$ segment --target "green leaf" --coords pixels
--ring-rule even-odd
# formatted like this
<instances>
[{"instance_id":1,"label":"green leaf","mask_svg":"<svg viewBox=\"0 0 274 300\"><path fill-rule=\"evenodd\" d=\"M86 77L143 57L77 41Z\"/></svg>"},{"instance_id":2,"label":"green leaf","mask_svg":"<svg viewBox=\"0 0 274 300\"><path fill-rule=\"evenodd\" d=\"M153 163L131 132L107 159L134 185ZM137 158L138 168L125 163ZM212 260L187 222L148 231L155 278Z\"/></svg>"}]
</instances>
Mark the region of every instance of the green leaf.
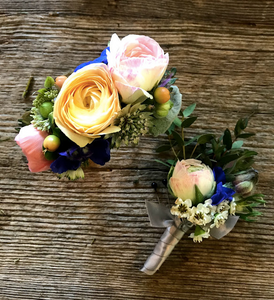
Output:
<instances>
[{"instance_id":1,"label":"green leaf","mask_svg":"<svg viewBox=\"0 0 274 300\"><path fill-rule=\"evenodd\" d=\"M197 185L195 185L195 205L196 205L203 202L204 201L204 197Z\"/></svg>"},{"instance_id":2,"label":"green leaf","mask_svg":"<svg viewBox=\"0 0 274 300\"><path fill-rule=\"evenodd\" d=\"M182 95L179 90L180 89L176 86L172 86L173 89L171 93L171 97L170 101L172 101L173 105L172 109L171 109L166 117L158 119L154 118L152 122L154 126L150 127L150 132L153 136L157 136L164 133L168 130L180 111L182 102Z\"/></svg>"},{"instance_id":3,"label":"green leaf","mask_svg":"<svg viewBox=\"0 0 274 300\"><path fill-rule=\"evenodd\" d=\"M236 137L239 138L248 138L255 135L255 133L242 133L244 134L240 134Z\"/></svg>"},{"instance_id":4,"label":"green leaf","mask_svg":"<svg viewBox=\"0 0 274 300\"><path fill-rule=\"evenodd\" d=\"M159 153L170 150L171 149L171 145L169 144L165 145L163 145L159 146L156 150L157 153Z\"/></svg>"},{"instance_id":5,"label":"green leaf","mask_svg":"<svg viewBox=\"0 0 274 300\"><path fill-rule=\"evenodd\" d=\"M54 79L52 77L48 76L45 81L44 83L44 87L47 88L51 88L55 83Z\"/></svg>"},{"instance_id":6,"label":"green leaf","mask_svg":"<svg viewBox=\"0 0 274 300\"><path fill-rule=\"evenodd\" d=\"M190 105L183 111L183 116L186 117L190 116L194 110L196 106L196 103L194 103Z\"/></svg>"},{"instance_id":7,"label":"green leaf","mask_svg":"<svg viewBox=\"0 0 274 300\"><path fill-rule=\"evenodd\" d=\"M173 166L176 162L176 160L174 160L168 159L166 162L171 165Z\"/></svg>"},{"instance_id":8,"label":"green leaf","mask_svg":"<svg viewBox=\"0 0 274 300\"><path fill-rule=\"evenodd\" d=\"M48 90L45 88L41 88L43 89L39 89L38 92L38 93L42 94Z\"/></svg>"},{"instance_id":9,"label":"green leaf","mask_svg":"<svg viewBox=\"0 0 274 300\"><path fill-rule=\"evenodd\" d=\"M186 119L182 122L181 127L183 128L187 128L189 127L196 121L197 117L191 117Z\"/></svg>"},{"instance_id":10,"label":"green leaf","mask_svg":"<svg viewBox=\"0 0 274 300\"><path fill-rule=\"evenodd\" d=\"M173 192L171 188L170 189L169 181L173 174L174 168L176 167L172 166L171 166L167 176L168 188L169 193L173 196L176 197Z\"/></svg>"},{"instance_id":11,"label":"green leaf","mask_svg":"<svg viewBox=\"0 0 274 300\"><path fill-rule=\"evenodd\" d=\"M178 127L181 127L182 122L177 116L173 122L174 125Z\"/></svg>"},{"instance_id":12,"label":"green leaf","mask_svg":"<svg viewBox=\"0 0 274 300\"><path fill-rule=\"evenodd\" d=\"M244 142L240 140L239 141L235 141L232 146L232 149L238 149L242 147Z\"/></svg>"},{"instance_id":13,"label":"green leaf","mask_svg":"<svg viewBox=\"0 0 274 300\"><path fill-rule=\"evenodd\" d=\"M155 161L164 165L170 168L170 165L160 160L156 159L155 160Z\"/></svg>"},{"instance_id":14,"label":"green leaf","mask_svg":"<svg viewBox=\"0 0 274 300\"><path fill-rule=\"evenodd\" d=\"M224 165L228 164L228 163L238 159L239 158L239 154L230 154L232 155L227 155L222 157L218 162L218 163L220 166L224 166Z\"/></svg>"},{"instance_id":15,"label":"green leaf","mask_svg":"<svg viewBox=\"0 0 274 300\"><path fill-rule=\"evenodd\" d=\"M242 118L238 120L235 126L234 131L235 136L238 137L242 130L243 130L247 127L248 123L248 118Z\"/></svg>"},{"instance_id":16,"label":"green leaf","mask_svg":"<svg viewBox=\"0 0 274 300\"><path fill-rule=\"evenodd\" d=\"M187 146L191 144L196 141L197 141L197 139L201 136L198 135L189 140L184 142L184 145Z\"/></svg>"},{"instance_id":17,"label":"green leaf","mask_svg":"<svg viewBox=\"0 0 274 300\"><path fill-rule=\"evenodd\" d=\"M212 138L214 138L214 135L212 134L203 134L205 135L201 135L198 139L198 143L200 144L204 144L211 141Z\"/></svg>"},{"instance_id":18,"label":"green leaf","mask_svg":"<svg viewBox=\"0 0 274 300\"><path fill-rule=\"evenodd\" d=\"M181 136L182 135L179 135L176 131L172 131L172 134L174 138L178 144L178 145L182 147L183 145L184 147L184 141Z\"/></svg>"},{"instance_id":19,"label":"green leaf","mask_svg":"<svg viewBox=\"0 0 274 300\"><path fill-rule=\"evenodd\" d=\"M194 236L198 236L205 233L205 232L200 226L196 225L194 233Z\"/></svg>"},{"instance_id":20,"label":"green leaf","mask_svg":"<svg viewBox=\"0 0 274 300\"><path fill-rule=\"evenodd\" d=\"M23 115L21 120L20 121L25 125L30 125L32 120L33 120L32 116L31 115L31 111L26 111Z\"/></svg>"},{"instance_id":21,"label":"green leaf","mask_svg":"<svg viewBox=\"0 0 274 300\"><path fill-rule=\"evenodd\" d=\"M230 150L232 146L232 139L231 134L229 129L226 129L224 132L223 139L223 143L226 147L227 150Z\"/></svg>"}]
</instances>

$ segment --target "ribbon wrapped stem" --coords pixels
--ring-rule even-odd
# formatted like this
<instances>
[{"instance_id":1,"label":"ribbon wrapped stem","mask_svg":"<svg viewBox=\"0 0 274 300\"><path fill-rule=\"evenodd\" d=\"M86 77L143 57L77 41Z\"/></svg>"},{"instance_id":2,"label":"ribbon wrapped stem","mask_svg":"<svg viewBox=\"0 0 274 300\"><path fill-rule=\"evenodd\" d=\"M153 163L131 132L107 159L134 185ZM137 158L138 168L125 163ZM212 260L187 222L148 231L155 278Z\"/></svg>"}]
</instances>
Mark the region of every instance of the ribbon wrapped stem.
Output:
<instances>
[{"instance_id":1,"label":"ribbon wrapped stem","mask_svg":"<svg viewBox=\"0 0 274 300\"><path fill-rule=\"evenodd\" d=\"M155 247L154 250L145 263L141 271L149 275L153 275L161 266L177 244L183 236L193 225L192 223L188 222L181 222L178 227L175 224L169 227L168 226Z\"/></svg>"}]
</instances>

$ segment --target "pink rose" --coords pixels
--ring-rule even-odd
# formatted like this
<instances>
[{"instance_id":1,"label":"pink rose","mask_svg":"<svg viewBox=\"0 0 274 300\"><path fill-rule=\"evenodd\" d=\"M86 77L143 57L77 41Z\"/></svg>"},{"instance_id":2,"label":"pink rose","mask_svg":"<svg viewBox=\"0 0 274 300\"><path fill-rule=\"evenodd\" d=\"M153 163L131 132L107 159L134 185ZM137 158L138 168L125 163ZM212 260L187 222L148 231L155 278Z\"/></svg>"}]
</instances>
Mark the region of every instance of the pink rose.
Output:
<instances>
[{"instance_id":1,"label":"pink rose","mask_svg":"<svg viewBox=\"0 0 274 300\"><path fill-rule=\"evenodd\" d=\"M161 80L166 70L169 60L168 54L164 54L163 50L156 41L149 37L140 35L129 35L120 40L117 34L113 34L110 43L110 49L107 53L108 65L117 89L122 97L122 101L127 104L133 102L142 96L146 98L154 98L148 92Z\"/></svg>"},{"instance_id":2,"label":"pink rose","mask_svg":"<svg viewBox=\"0 0 274 300\"><path fill-rule=\"evenodd\" d=\"M178 161L175 166L172 176L169 181L170 188L175 196L183 200L190 199L194 204L196 199L195 186L196 184L200 191L206 198L211 197L214 191L216 185L213 173L211 169L207 166L203 164L199 161L194 159L188 159L186 160Z\"/></svg>"},{"instance_id":3,"label":"pink rose","mask_svg":"<svg viewBox=\"0 0 274 300\"><path fill-rule=\"evenodd\" d=\"M47 132L37 130L33 125L27 125L29 126L22 127L19 133L16 137L15 140L22 149L22 151L28 160L28 164L30 172L39 172L44 171L49 169L52 162L46 159L42 151L42 146L44 139L48 136Z\"/></svg>"}]
</instances>

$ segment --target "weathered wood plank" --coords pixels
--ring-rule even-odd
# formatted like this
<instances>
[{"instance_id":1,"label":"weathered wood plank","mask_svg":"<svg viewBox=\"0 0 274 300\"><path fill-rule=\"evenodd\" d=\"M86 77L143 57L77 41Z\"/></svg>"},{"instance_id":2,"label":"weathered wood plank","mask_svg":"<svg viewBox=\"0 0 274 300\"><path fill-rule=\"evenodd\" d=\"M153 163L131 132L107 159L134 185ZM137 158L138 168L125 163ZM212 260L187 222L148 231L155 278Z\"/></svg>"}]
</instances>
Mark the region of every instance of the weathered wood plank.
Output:
<instances>
[{"instance_id":1,"label":"weathered wood plank","mask_svg":"<svg viewBox=\"0 0 274 300\"><path fill-rule=\"evenodd\" d=\"M0 13L5 14L12 14L16 13L23 14L49 14L52 16L80 15L112 19L117 18L122 19L126 18L143 19L166 19L171 20L178 19L184 21L191 21L213 23L221 23L225 22L231 24L231 26L248 26L253 27L257 25L273 25L274 9L274 2L265 0L252 0L254 1L244 0L235 2L235 0L219 1L186 0L179 2L176 0L148 1L142 1L134 2L126 0L115 0L99 1L80 0L76 2L72 0L64 1L42 0L38 2L34 0L27 0L23 2L19 0L7 1L9 0L2 0L0 4Z\"/></svg>"},{"instance_id":2,"label":"weathered wood plank","mask_svg":"<svg viewBox=\"0 0 274 300\"><path fill-rule=\"evenodd\" d=\"M102 2L94 6L93 2L83 0L74 5L69 1L63 2L59 10L60 2L47 1L29 2L13 1L2 1L0 59L1 83L0 139L11 138L0 143L0 207L7 215L0 215L0 299L127 299L240 299L274 299L273 246L273 179L274 145L273 134L274 92L274 34L271 26L273 10L272 3L264 1L244 1L240 4L230 1L218 4L184 0L179 6L178 1L171 1L165 11L156 8L156 2L139 5L126 1ZM240 221L233 231L220 241L211 239L197 245L185 236L162 267L160 271L151 278L138 271L161 235L163 229L151 228L146 214L144 200L157 198L150 185L153 180L159 184L158 196L161 202L168 203L167 192L161 182L166 175L166 168L156 163L153 159L162 157L153 150L165 140L164 136L156 138L146 137L137 148L123 148L113 152L111 161L104 168L93 166L87 169L85 180L75 182L59 181L49 172L35 174L28 172L25 160L19 148L14 142L16 122L25 108L31 104L33 96L26 101L20 99L29 75L35 75L34 90L39 89L47 75L57 76L71 70L78 64L95 58L105 46L114 31L121 36L131 33L146 34L156 39L170 55L171 65L178 68L178 85L183 94L184 106L197 101L198 123L186 132L190 137L209 129L216 133L228 126L231 130L238 117L249 115L256 109L258 113L250 120L250 126L257 135L245 144L259 153L256 165L261 175L258 189L266 193L267 207L261 209L264 214L256 223L248 224ZM128 20L119 17L130 10L132 19ZM48 11L61 11L60 17L49 16ZM260 26L244 26L249 22ZM100 18L102 14L110 19Z\"/></svg>"}]
</instances>

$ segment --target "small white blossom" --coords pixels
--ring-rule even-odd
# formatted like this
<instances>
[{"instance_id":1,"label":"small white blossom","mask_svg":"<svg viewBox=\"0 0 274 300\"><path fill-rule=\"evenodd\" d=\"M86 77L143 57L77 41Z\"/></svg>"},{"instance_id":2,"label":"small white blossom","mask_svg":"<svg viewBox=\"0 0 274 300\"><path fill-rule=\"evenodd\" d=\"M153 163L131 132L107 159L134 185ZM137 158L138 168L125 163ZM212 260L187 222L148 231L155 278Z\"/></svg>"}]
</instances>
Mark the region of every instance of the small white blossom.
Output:
<instances>
[{"instance_id":1,"label":"small white blossom","mask_svg":"<svg viewBox=\"0 0 274 300\"><path fill-rule=\"evenodd\" d=\"M181 218L187 218L190 216L191 212L192 201L189 199L183 201L182 199L178 198L177 199L175 202L176 205L171 207L171 214L176 215Z\"/></svg>"},{"instance_id":2,"label":"small white blossom","mask_svg":"<svg viewBox=\"0 0 274 300\"><path fill-rule=\"evenodd\" d=\"M210 222L211 222L212 219L210 213L210 209L205 205L201 203L196 206L198 207L192 207L191 210L191 214L188 219L188 220L194 224L199 225L205 225Z\"/></svg>"},{"instance_id":3,"label":"small white blossom","mask_svg":"<svg viewBox=\"0 0 274 300\"><path fill-rule=\"evenodd\" d=\"M230 213L231 215L235 215L236 209L237 204L235 203L234 198L233 199L230 203Z\"/></svg>"},{"instance_id":4,"label":"small white blossom","mask_svg":"<svg viewBox=\"0 0 274 300\"><path fill-rule=\"evenodd\" d=\"M212 228L216 226L216 228L218 228L222 225L224 224L228 217L228 211L225 211L221 213L218 213L215 215L214 222L210 227Z\"/></svg>"},{"instance_id":5,"label":"small white blossom","mask_svg":"<svg viewBox=\"0 0 274 300\"><path fill-rule=\"evenodd\" d=\"M200 242L198 243L202 242L203 238L208 238L210 237L209 230L209 228L207 231L195 236L195 233L191 233L189 237L189 238L193 238L193 242Z\"/></svg>"},{"instance_id":6,"label":"small white blossom","mask_svg":"<svg viewBox=\"0 0 274 300\"><path fill-rule=\"evenodd\" d=\"M209 199L205 201L204 204L206 207L210 209L210 214L212 219L213 219L216 212L217 207L214 205L212 205L212 199Z\"/></svg>"},{"instance_id":7,"label":"small white blossom","mask_svg":"<svg viewBox=\"0 0 274 300\"><path fill-rule=\"evenodd\" d=\"M217 207L217 212L220 213L225 212L223 211L228 211L230 208L229 201L227 200L225 200L221 202Z\"/></svg>"}]
</instances>

